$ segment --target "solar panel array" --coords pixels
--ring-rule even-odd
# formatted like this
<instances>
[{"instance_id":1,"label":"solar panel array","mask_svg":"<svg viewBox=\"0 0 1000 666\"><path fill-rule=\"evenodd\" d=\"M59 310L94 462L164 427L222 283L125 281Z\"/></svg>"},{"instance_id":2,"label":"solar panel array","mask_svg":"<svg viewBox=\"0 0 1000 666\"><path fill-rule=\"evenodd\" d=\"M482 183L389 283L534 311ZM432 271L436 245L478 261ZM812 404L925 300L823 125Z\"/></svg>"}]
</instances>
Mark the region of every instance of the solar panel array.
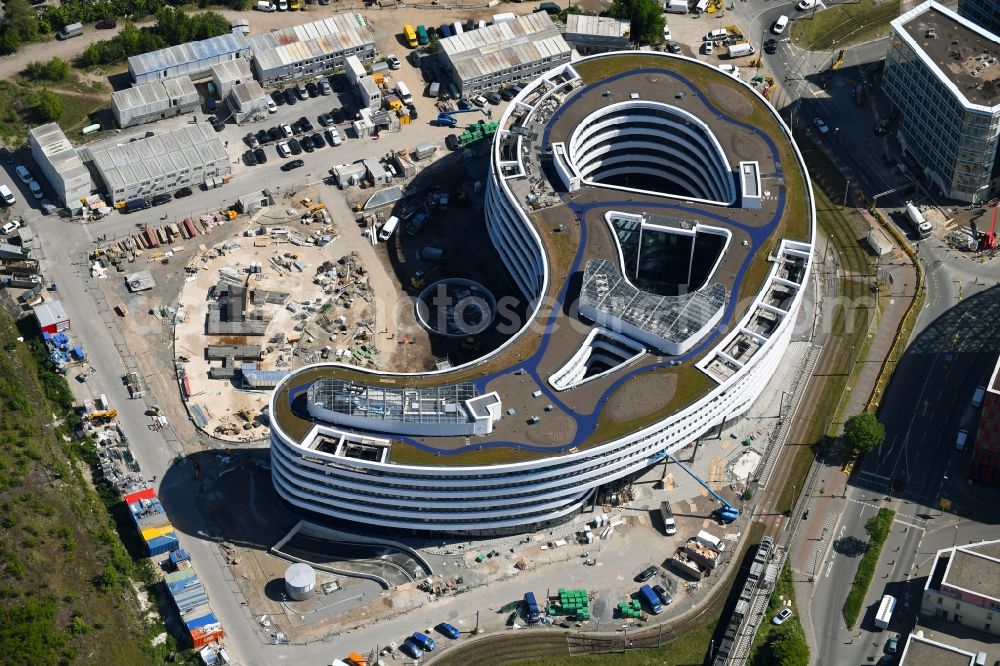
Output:
<instances>
[{"instance_id":1,"label":"solar panel array","mask_svg":"<svg viewBox=\"0 0 1000 666\"><path fill-rule=\"evenodd\" d=\"M308 390L308 399L310 403L331 411L353 416L412 423L462 423L470 420L464 405L465 401L476 397L479 393L473 383L459 383L427 388L398 388L375 386L341 379L322 379L315 382Z\"/></svg>"}]
</instances>

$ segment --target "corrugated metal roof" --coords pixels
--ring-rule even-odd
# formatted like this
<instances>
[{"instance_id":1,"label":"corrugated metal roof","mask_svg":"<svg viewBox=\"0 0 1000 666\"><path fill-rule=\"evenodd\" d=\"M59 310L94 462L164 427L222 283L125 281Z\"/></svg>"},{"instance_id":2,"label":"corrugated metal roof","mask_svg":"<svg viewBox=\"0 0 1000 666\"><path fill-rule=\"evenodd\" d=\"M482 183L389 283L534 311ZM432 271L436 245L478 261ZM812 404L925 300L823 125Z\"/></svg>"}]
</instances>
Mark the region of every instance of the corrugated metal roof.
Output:
<instances>
[{"instance_id":1,"label":"corrugated metal roof","mask_svg":"<svg viewBox=\"0 0 1000 666\"><path fill-rule=\"evenodd\" d=\"M248 39L241 34L229 33L202 40L178 45L130 57L128 61L130 71L137 77L164 70L172 67L229 54L239 53L248 50L250 46Z\"/></svg>"},{"instance_id":2,"label":"corrugated metal roof","mask_svg":"<svg viewBox=\"0 0 1000 666\"><path fill-rule=\"evenodd\" d=\"M282 29L256 36L250 39L250 45L260 68L266 71L302 61L338 53L347 49L352 49L374 44L371 34L362 17L350 12L346 12L323 19Z\"/></svg>"},{"instance_id":3,"label":"corrugated metal roof","mask_svg":"<svg viewBox=\"0 0 1000 666\"><path fill-rule=\"evenodd\" d=\"M162 82L157 81L138 85L112 93L113 106L121 110L127 110L154 105L165 108L171 106L171 100L178 100L185 99L189 101L197 98L197 92L191 79L187 75Z\"/></svg>"},{"instance_id":4,"label":"corrugated metal roof","mask_svg":"<svg viewBox=\"0 0 1000 666\"><path fill-rule=\"evenodd\" d=\"M571 49L546 12L537 12L516 19L440 40L440 47L451 62L453 68L463 81L474 79L490 74L500 72L548 58L569 54Z\"/></svg>"},{"instance_id":5,"label":"corrugated metal roof","mask_svg":"<svg viewBox=\"0 0 1000 666\"><path fill-rule=\"evenodd\" d=\"M574 34L602 37L623 38L630 30L630 21L606 17L571 14L567 16L566 27L567 40Z\"/></svg>"},{"instance_id":6,"label":"corrugated metal roof","mask_svg":"<svg viewBox=\"0 0 1000 666\"><path fill-rule=\"evenodd\" d=\"M45 158L62 177L65 181L89 173L72 145L59 126L55 123L49 123L32 129L30 135L41 151Z\"/></svg>"},{"instance_id":7,"label":"corrugated metal roof","mask_svg":"<svg viewBox=\"0 0 1000 666\"><path fill-rule=\"evenodd\" d=\"M253 78L249 61L243 58L238 59L226 61L212 66L212 73L214 78L221 83L230 82L238 80L247 80Z\"/></svg>"},{"instance_id":8,"label":"corrugated metal roof","mask_svg":"<svg viewBox=\"0 0 1000 666\"><path fill-rule=\"evenodd\" d=\"M234 96L241 109L245 108L247 104L264 98L264 92L258 81L249 81L249 82L234 85L230 94Z\"/></svg>"},{"instance_id":9,"label":"corrugated metal roof","mask_svg":"<svg viewBox=\"0 0 1000 666\"><path fill-rule=\"evenodd\" d=\"M112 189L121 189L129 185L176 172L183 168L196 169L215 161L228 161L228 155L221 141L208 123L186 124L153 137L139 139L120 145L107 145L90 149L94 163L105 183Z\"/></svg>"}]
</instances>

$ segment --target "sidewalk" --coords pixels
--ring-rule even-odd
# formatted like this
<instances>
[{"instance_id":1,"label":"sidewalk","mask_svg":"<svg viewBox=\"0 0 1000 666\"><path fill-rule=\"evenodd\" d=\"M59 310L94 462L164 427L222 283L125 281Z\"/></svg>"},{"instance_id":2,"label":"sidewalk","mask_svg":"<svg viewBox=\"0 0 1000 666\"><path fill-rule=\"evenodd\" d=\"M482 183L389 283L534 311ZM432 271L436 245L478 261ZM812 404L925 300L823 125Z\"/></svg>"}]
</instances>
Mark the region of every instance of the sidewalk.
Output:
<instances>
[{"instance_id":1,"label":"sidewalk","mask_svg":"<svg viewBox=\"0 0 1000 666\"><path fill-rule=\"evenodd\" d=\"M847 454L838 445L825 455L812 487L806 489L807 498L800 510L809 512L809 519L801 521L792 541L789 562L792 569L799 616L809 644L815 646L815 631L810 613L813 588L811 577L820 577L830 552L838 522L847 502L846 498L848 477L843 470ZM844 417L861 412L866 404L908 308L915 294L917 283L916 270L903 250L893 241L893 251L879 261L881 315L865 356L856 360L854 370L855 376L843 401L842 413ZM861 214L874 229L880 225L866 210L860 210Z\"/></svg>"}]
</instances>

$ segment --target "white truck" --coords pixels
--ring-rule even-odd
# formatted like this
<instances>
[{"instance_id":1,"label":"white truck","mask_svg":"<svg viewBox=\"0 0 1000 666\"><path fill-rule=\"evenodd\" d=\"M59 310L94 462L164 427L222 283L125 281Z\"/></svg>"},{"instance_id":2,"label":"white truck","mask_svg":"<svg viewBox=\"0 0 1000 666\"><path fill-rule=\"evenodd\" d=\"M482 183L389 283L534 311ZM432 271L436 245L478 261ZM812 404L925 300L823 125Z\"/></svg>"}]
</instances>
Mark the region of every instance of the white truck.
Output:
<instances>
[{"instance_id":1,"label":"white truck","mask_svg":"<svg viewBox=\"0 0 1000 666\"><path fill-rule=\"evenodd\" d=\"M733 44L728 47L728 58L733 59L753 55L755 51L753 46L746 42L741 42L739 43Z\"/></svg>"},{"instance_id":2,"label":"white truck","mask_svg":"<svg viewBox=\"0 0 1000 666\"><path fill-rule=\"evenodd\" d=\"M696 539L701 543L710 548L711 548L720 553L724 552L726 547L725 543L721 539L703 530L697 534Z\"/></svg>"},{"instance_id":3,"label":"white truck","mask_svg":"<svg viewBox=\"0 0 1000 666\"><path fill-rule=\"evenodd\" d=\"M667 0L663 10L667 13L684 14L688 13L688 4L687 0Z\"/></svg>"},{"instance_id":4,"label":"white truck","mask_svg":"<svg viewBox=\"0 0 1000 666\"><path fill-rule=\"evenodd\" d=\"M913 227L921 239L929 238L932 233L933 226L923 215L919 209L911 202L906 202L906 213Z\"/></svg>"},{"instance_id":5,"label":"white truck","mask_svg":"<svg viewBox=\"0 0 1000 666\"><path fill-rule=\"evenodd\" d=\"M409 104L413 102L413 97L405 83L401 81L397 81L395 85L395 89L401 100L405 104Z\"/></svg>"}]
</instances>

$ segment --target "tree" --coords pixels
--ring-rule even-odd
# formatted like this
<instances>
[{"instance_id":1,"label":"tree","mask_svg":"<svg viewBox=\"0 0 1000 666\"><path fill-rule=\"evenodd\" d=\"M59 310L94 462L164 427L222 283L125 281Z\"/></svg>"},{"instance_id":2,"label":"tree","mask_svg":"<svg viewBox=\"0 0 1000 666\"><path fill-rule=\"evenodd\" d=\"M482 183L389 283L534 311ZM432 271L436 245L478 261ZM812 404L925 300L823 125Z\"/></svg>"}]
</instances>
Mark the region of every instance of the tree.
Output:
<instances>
[{"instance_id":1,"label":"tree","mask_svg":"<svg viewBox=\"0 0 1000 666\"><path fill-rule=\"evenodd\" d=\"M657 0L613 0L607 14L612 17L622 19L629 19L632 41L638 44L648 44L662 41L665 21L661 7Z\"/></svg>"},{"instance_id":2,"label":"tree","mask_svg":"<svg viewBox=\"0 0 1000 666\"><path fill-rule=\"evenodd\" d=\"M4 11L9 30L16 36L20 43L27 43L37 40L39 36L39 24L32 6L25 0L10 0L4 4Z\"/></svg>"},{"instance_id":3,"label":"tree","mask_svg":"<svg viewBox=\"0 0 1000 666\"><path fill-rule=\"evenodd\" d=\"M64 111L64 106L62 101L56 94L46 90L41 90L35 97L33 105L34 110L43 121L50 122L58 120L62 115Z\"/></svg>"},{"instance_id":4,"label":"tree","mask_svg":"<svg viewBox=\"0 0 1000 666\"><path fill-rule=\"evenodd\" d=\"M780 626L772 631L769 641L769 646L772 659L771 663L781 666L809 666L809 648L800 626L796 623L789 623Z\"/></svg>"},{"instance_id":5,"label":"tree","mask_svg":"<svg viewBox=\"0 0 1000 666\"><path fill-rule=\"evenodd\" d=\"M885 429L874 414L865 412L850 417L845 424L844 431L845 441L850 448L857 453L866 453L873 450L883 443L885 436Z\"/></svg>"}]
</instances>

